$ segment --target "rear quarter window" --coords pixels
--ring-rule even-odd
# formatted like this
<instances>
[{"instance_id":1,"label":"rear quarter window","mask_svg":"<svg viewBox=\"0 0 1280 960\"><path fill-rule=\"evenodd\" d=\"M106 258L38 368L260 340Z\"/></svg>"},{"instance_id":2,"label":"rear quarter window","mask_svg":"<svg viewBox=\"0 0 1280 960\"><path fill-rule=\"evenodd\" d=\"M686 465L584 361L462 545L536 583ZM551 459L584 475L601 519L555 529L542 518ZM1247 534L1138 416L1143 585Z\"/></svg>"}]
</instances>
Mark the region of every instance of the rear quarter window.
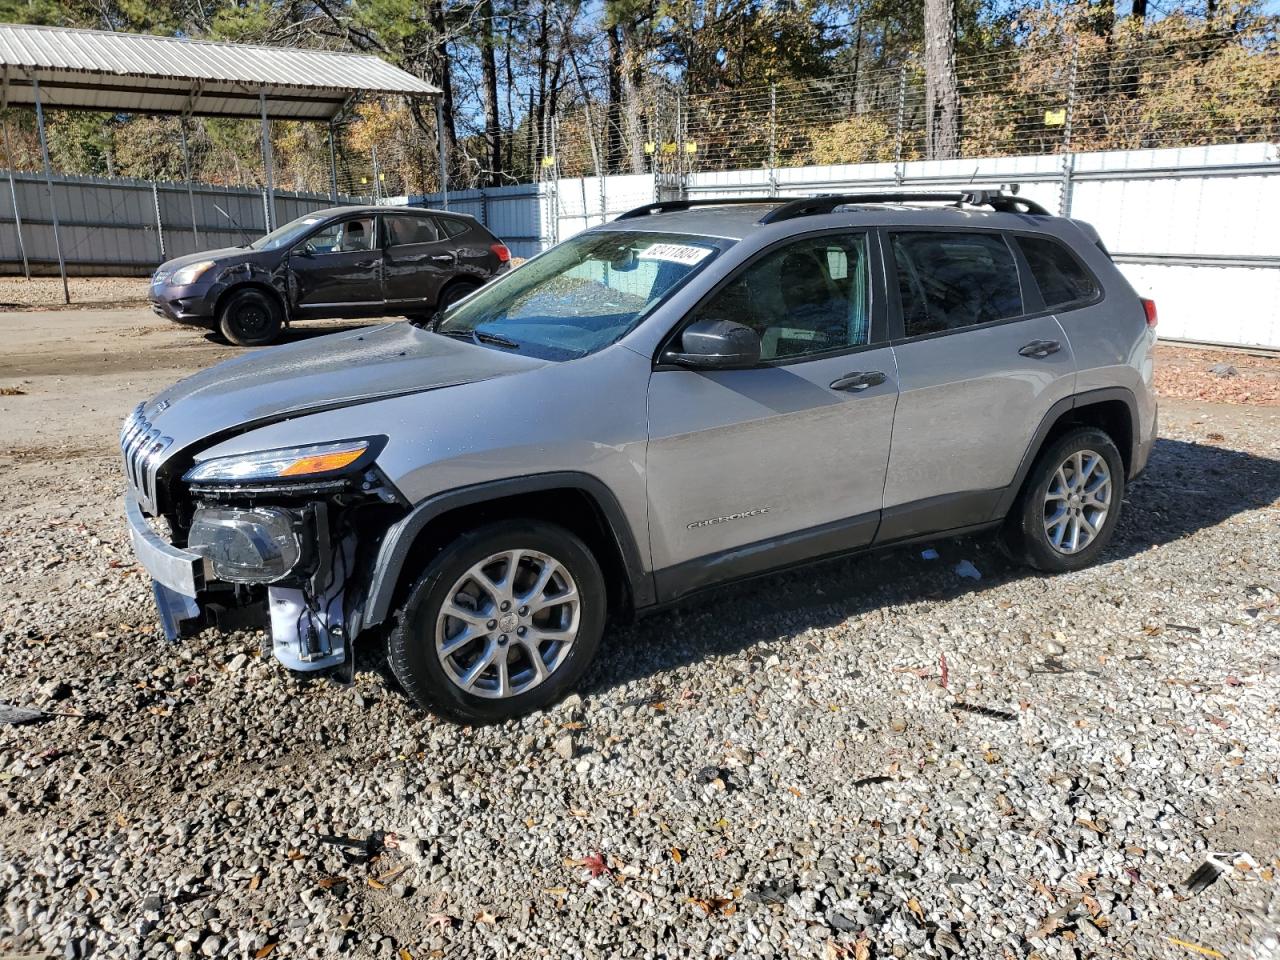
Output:
<instances>
[{"instance_id":1,"label":"rear quarter window","mask_svg":"<svg viewBox=\"0 0 1280 960\"><path fill-rule=\"evenodd\" d=\"M1046 308L1051 309L1095 299L1099 292L1099 287L1096 280L1080 261L1066 246L1051 238L1020 235L1016 239L1028 263L1031 273L1041 292Z\"/></svg>"},{"instance_id":2,"label":"rear quarter window","mask_svg":"<svg viewBox=\"0 0 1280 960\"><path fill-rule=\"evenodd\" d=\"M442 235L452 239L462 235L467 232L469 228L467 224L462 221L450 218L442 217L438 217L437 222Z\"/></svg>"}]
</instances>

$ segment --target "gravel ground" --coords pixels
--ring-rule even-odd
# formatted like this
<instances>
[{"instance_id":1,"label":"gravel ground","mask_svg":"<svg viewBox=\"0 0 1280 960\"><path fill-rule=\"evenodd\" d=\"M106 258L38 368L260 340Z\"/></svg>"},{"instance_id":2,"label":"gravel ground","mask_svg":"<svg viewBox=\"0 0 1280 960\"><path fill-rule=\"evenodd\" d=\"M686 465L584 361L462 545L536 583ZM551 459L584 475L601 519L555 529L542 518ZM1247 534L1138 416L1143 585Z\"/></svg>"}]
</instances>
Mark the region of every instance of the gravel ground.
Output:
<instances>
[{"instance_id":1,"label":"gravel ground","mask_svg":"<svg viewBox=\"0 0 1280 960\"><path fill-rule=\"evenodd\" d=\"M69 277L68 282L72 310L87 306L111 304L145 303L147 295L147 279L135 277ZM0 277L0 311L63 308L64 291L60 277L34 277L30 280L18 277Z\"/></svg>"},{"instance_id":2,"label":"gravel ground","mask_svg":"<svg viewBox=\"0 0 1280 960\"><path fill-rule=\"evenodd\" d=\"M153 330L141 314L93 315L94 335L68 344L61 313L43 320L57 347L0 324L18 347L0 359L0 384L21 383L24 393L0 399L0 701L49 712L42 723L0 727L0 956L225 957L914 957L1280 957L1280 535L1280 408L1166 401L1150 470L1129 490L1117 539L1100 566L1050 579L1008 566L987 540L943 541L757 581L606 634L607 648L581 696L514 724L461 728L415 712L392 685L373 643L361 651L354 685L294 679L260 652L262 637L250 629L165 645L124 536L113 430L130 399L226 352L187 331ZM1213 851L1228 861L1213 883L1185 884Z\"/></svg>"}]
</instances>

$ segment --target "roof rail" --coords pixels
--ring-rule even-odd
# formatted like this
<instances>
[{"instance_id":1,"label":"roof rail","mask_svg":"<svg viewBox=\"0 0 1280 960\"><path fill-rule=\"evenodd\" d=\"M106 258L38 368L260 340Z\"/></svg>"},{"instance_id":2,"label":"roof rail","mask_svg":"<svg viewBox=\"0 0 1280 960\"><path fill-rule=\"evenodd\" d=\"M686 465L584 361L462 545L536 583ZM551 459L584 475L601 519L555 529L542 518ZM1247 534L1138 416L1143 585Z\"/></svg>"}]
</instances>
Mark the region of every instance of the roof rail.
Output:
<instances>
[{"instance_id":1,"label":"roof rail","mask_svg":"<svg viewBox=\"0 0 1280 960\"><path fill-rule=\"evenodd\" d=\"M842 206L860 204L920 202L946 202L990 207L997 212L1022 213L1040 216L1050 216L1049 212L1039 204L1026 198L987 189L958 192L889 192L854 194L834 194L800 198L784 204L768 212L758 221L762 224L775 223L802 216L827 214Z\"/></svg>"},{"instance_id":2,"label":"roof rail","mask_svg":"<svg viewBox=\"0 0 1280 960\"><path fill-rule=\"evenodd\" d=\"M655 214L680 211L703 206L768 203L773 204L785 203L785 198L763 196L765 197L743 197L708 199L684 199L655 201L627 211L614 218L619 221L638 218Z\"/></svg>"}]
</instances>

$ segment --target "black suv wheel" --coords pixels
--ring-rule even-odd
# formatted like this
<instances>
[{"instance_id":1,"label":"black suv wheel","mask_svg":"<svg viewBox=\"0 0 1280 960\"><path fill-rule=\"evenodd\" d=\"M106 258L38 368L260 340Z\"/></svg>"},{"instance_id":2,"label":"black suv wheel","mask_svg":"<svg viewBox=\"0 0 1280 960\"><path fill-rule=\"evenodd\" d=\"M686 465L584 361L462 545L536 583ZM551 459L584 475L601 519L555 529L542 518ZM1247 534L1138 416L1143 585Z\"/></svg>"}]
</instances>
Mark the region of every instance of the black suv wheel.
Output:
<instances>
[{"instance_id":1,"label":"black suv wheel","mask_svg":"<svg viewBox=\"0 0 1280 960\"><path fill-rule=\"evenodd\" d=\"M282 326L281 310L272 297L257 289L247 289L231 293L222 307L219 317L219 324L222 334L234 344L241 346L258 346L270 343L278 337Z\"/></svg>"},{"instance_id":2,"label":"black suv wheel","mask_svg":"<svg viewBox=\"0 0 1280 960\"><path fill-rule=\"evenodd\" d=\"M1012 554L1037 569L1052 573L1076 570L1092 564L1109 543L1119 518L1125 482L1123 460L1109 435L1095 428L1076 428L1058 438L1043 450L1030 471L1019 500L1007 521L1005 535Z\"/></svg>"},{"instance_id":3,"label":"black suv wheel","mask_svg":"<svg viewBox=\"0 0 1280 960\"><path fill-rule=\"evenodd\" d=\"M407 693L420 705L465 722L491 722L519 716L558 700L575 685L596 654L606 618L606 592L600 568L587 546L570 532L549 523L531 520L494 523L462 535L435 557L410 592L388 637L388 662Z\"/></svg>"}]
</instances>

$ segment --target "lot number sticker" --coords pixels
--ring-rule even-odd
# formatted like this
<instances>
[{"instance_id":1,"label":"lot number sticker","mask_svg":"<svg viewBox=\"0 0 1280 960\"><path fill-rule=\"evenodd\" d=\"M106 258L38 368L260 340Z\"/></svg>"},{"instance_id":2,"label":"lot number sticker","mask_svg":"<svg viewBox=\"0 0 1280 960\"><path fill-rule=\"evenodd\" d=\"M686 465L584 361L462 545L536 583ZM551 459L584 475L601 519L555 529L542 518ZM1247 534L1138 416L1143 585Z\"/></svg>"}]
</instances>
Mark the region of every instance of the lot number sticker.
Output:
<instances>
[{"instance_id":1,"label":"lot number sticker","mask_svg":"<svg viewBox=\"0 0 1280 960\"><path fill-rule=\"evenodd\" d=\"M709 249L694 246L670 243L656 243L639 253L640 259L650 259L674 262L686 265L693 265L699 262L710 253Z\"/></svg>"}]
</instances>

